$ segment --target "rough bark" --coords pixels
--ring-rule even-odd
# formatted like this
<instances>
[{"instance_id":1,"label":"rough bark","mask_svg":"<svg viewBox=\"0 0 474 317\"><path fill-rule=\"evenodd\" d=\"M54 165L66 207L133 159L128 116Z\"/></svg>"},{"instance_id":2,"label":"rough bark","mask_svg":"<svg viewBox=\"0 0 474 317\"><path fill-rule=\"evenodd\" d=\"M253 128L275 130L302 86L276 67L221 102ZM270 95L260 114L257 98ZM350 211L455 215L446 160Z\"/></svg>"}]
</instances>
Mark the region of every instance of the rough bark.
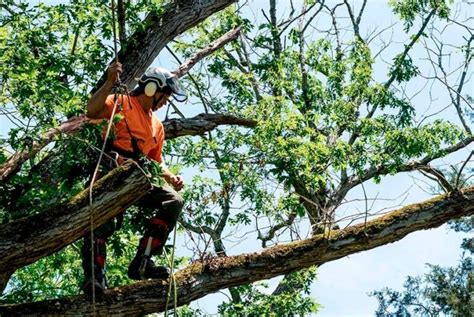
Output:
<instances>
[{"instance_id":1,"label":"rough bark","mask_svg":"<svg viewBox=\"0 0 474 317\"><path fill-rule=\"evenodd\" d=\"M257 122L253 120L236 117L231 115L215 114L201 114L192 118L176 119L170 119L163 122L165 129L166 140L182 136L197 135L201 135L221 125L235 125L252 128L256 126Z\"/></svg>"},{"instance_id":2,"label":"rough bark","mask_svg":"<svg viewBox=\"0 0 474 317\"><path fill-rule=\"evenodd\" d=\"M273 277L316 265L320 265L359 252L397 241L415 231L437 227L451 219L474 214L474 186L463 191L439 196L427 201L410 205L377 218L364 224L355 225L342 230L336 230L327 235L318 235L309 239L272 247L259 252L228 257L222 257L194 263L190 265L176 274L178 305L183 305L218 290ZM102 316L134 316L163 311L166 303L167 283L163 281L146 281L108 291L95 305L95 314ZM89 301L81 295L62 299L23 304L0 306L0 313L6 316L53 315L91 315L93 308Z\"/></svg>"},{"instance_id":3,"label":"rough bark","mask_svg":"<svg viewBox=\"0 0 474 317\"><path fill-rule=\"evenodd\" d=\"M117 215L144 195L150 188L150 183L141 170L132 162L127 162L95 183L93 194L93 204L91 209L89 205L89 191L85 190L68 202L36 215L20 219L0 226L0 273L13 271L19 268L34 262L39 259L55 252L77 240L90 230L90 215L93 214L93 227L95 228Z\"/></svg>"}]
</instances>

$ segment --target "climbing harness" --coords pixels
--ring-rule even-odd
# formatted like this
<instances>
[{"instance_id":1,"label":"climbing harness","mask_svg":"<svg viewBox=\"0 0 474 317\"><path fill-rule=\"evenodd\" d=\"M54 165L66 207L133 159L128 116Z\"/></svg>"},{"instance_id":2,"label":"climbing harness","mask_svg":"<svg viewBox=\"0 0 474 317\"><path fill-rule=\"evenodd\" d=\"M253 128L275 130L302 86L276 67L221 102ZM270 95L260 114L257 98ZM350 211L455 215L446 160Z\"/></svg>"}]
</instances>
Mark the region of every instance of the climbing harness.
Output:
<instances>
[{"instance_id":1,"label":"climbing harness","mask_svg":"<svg viewBox=\"0 0 474 317\"><path fill-rule=\"evenodd\" d=\"M111 150L115 157L115 164L118 166L120 157L129 158L138 163L141 151L138 145L138 139L132 133L125 111L122 112L123 100L125 95L127 99L129 109L132 110L132 105L129 91L127 86L121 82L119 73L117 72L116 81L112 89L114 96L114 101L113 106L107 127L105 131L104 140L101 148L99 157L90 181L89 188L89 209L90 221L91 261L92 315L96 317L96 277L96 261L100 270L99 274L102 282L101 286L105 288L105 273L104 269L105 265L105 239L94 239L94 219L92 211L93 201L93 187L98 177L101 164L104 155L106 151ZM109 136L114 120L113 119L119 107L123 114L124 122L131 139L132 152L125 151L110 145ZM115 13L115 1L111 0L112 23L114 46L115 62L118 63L118 54L116 28ZM170 79L165 76L165 86L169 85L173 92L181 93L176 79ZM152 248L153 238L149 236L144 255L149 256ZM175 228L171 266L171 274L173 282L175 282L173 274L174 248L176 237L176 226ZM139 272L141 277L145 278L145 270L146 266L142 263ZM148 177L147 173L141 168L140 164L137 164L142 172ZM177 303L176 296L176 285L175 288L175 308ZM123 213L121 221L119 217L118 224L123 220ZM170 84L174 85L171 88Z\"/></svg>"}]
</instances>

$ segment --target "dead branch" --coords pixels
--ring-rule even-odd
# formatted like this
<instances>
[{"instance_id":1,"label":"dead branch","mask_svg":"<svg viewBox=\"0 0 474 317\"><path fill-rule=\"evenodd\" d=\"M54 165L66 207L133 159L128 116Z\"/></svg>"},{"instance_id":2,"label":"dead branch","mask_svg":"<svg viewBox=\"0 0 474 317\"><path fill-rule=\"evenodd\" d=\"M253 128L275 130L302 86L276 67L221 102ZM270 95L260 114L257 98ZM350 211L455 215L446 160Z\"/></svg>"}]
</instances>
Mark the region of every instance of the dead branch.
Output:
<instances>
[{"instance_id":1,"label":"dead branch","mask_svg":"<svg viewBox=\"0 0 474 317\"><path fill-rule=\"evenodd\" d=\"M194 65L205 57L211 54L228 43L234 40L239 36L241 31L241 27L236 27L208 45L208 46L196 53L178 67L178 69L172 72L178 77L182 77L185 74L189 72L189 71Z\"/></svg>"}]
</instances>

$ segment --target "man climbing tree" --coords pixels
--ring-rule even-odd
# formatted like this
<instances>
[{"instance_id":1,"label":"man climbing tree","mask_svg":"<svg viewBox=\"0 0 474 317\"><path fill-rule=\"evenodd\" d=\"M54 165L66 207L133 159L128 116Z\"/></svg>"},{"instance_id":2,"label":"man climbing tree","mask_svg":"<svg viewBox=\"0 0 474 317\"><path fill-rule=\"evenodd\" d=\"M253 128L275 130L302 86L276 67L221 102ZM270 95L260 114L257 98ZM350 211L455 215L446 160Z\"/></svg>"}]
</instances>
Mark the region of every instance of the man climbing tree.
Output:
<instances>
[{"instance_id":1,"label":"man climbing tree","mask_svg":"<svg viewBox=\"0 0 474 317\"><path fill-rule=\"evenodd\" d=\"M123 65L120 79L132 89L137 78L154 62L175 54L174 74L183 80L194 103L190 111L177 112L163 122L167 141L164 151L193 174L183 194L187 207L178 220L187 233L180 239L189 252L176 255L177 272L168 283L159 280L130 283L125 270L135 253L137 231L128 212L122 229L108 239L107 275L110 288L94 306L86 296L74 296L82 282L79 255L83 236L90 231L89 216L93 215L95 230L140 200L149 187L148 180L132 161L122 164L93 185L94 203L91 209L84 185L89 175L73 169L88 152L98 153L89 124L78 130L90 92L101 88L107 77L102 68L111 60L112 11L91 0L83 0L51 6L12 1L0 6L0 73L2 118L12 124L0 153L0 289L5 289L0 315L58 315L137 316L170 310L167 294L173 299L174 315L200 315L196 308L182 307L214 292L230 293L219 306L198 304L200 308L217 309L223 315L308 315L319 310L315 298L327 307L328 302L314 293L315 266L325 265L317 272L319 281L330 275L333 285L317 288L323 292L336 289L334 301L341 306L341 299L356 298L365 280L378 280L376 262L362 267L365 275L357 274L353 254L389 244L391 259L380 257L379 265L391 273L395 263L409 257L396 252L394 242L415 231L437 227L451 219L474 214L474 188L467 180L472 180L473 107L469 89L472 84L472 33L468 4L445 1L392 0L390 6L368 1L261 1L254 5L247 1L221 0L125 1L123 10L117 9L122 44L118 56ZM205 60L201 52L237 25L243 34ZM352 273L342 280L338 274L325 274L323 270L338 260L345 261L343 271ZM344 297L334 278L358 288ZM441 186L435 195L422 195L416 187ZM124 115L128 115L126 96L117 98ZM265 290L256 282L277 277ZM113 85L109 80L100 107L105 103ZM183 77L189 61L202 61ZM126 126L122 131L129 141L127 150L134 152Z\"/></svg>"},{"instance_id":2,"label":"man climbing tree","mask_svg":"<svg viewBox=\"0 0 474 317\"><path fill-rule=\"evenodd\" d=\"M164 105L172 94L177 101L185 101L186 96L181 89L177 78L168 71L161 68L151 68L139 79L137 87L129 94L109 93L113 90L117 91L120 85L119 78L122 68L121 63L115 62L108 67L106 82L96 91L87 104L87 116L94 119L111 118L118 113L121 119L115 126L115 137L109 150L115 158L114 163L118 165L129 159L139 162L143 156L160 164L164 178L174 189L167 185L153 187L151 191L137 203L145 210L150 211L149 219L145 226L144 235L141 239L135 256L128 269L128 276L134 280L167 278L169 274L169 268L162 266L156 266L150 257L154 255L162 255L163 247L169 234L176 224L180 212L183 206L183 201L180 195L176 192L182 189L184 183L181 177L173 174L163 162L162 153L164 138L164 129L162 123L153 113ZM113 219L95 230L93 236L86 234L81 252L82 256L82 263L85 275L83 290L86 294L93 294L93 287L96 295L102 294L106 286L105 269L107 240L117 228Z\"/></svg>"}]
</instances>

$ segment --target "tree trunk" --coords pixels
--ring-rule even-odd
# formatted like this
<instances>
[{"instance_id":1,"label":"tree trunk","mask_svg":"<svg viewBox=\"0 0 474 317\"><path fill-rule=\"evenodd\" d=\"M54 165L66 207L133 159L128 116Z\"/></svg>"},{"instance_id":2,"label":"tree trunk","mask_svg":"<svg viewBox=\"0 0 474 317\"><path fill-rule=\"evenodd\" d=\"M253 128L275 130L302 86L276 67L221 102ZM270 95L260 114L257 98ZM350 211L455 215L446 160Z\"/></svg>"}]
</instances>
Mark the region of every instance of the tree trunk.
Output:
<instances>
[{"instance_id":1,"label":"tree trunk","mask_svg":"<svg viewBox=\"0 0 474 317\"><path fill-rule=\"evenodd\" d=\"M335 230L326 235L318 235L308 239L272 247L259 252L228 257L222 257L194 263L175 274L177 286L177 303L181 306L221 289L271 278L315 265L320 265L356 253L400 240L408 234L419 230L435 228L452 219L474 214L474 187L470 187L459 193L454 193L438 196L430 200L410 205L377 218L364 224L355 225L342 230ZM146 281L108 291L95 305L95 314L102 316L139 316L145 314L164 311L168 284L163 281ZM0 306L0 314L7 316L56 315L90 315L94 312L91 303L83 296L75 296L62 299L23 304Z\"/></svg>"}]
</instances>

